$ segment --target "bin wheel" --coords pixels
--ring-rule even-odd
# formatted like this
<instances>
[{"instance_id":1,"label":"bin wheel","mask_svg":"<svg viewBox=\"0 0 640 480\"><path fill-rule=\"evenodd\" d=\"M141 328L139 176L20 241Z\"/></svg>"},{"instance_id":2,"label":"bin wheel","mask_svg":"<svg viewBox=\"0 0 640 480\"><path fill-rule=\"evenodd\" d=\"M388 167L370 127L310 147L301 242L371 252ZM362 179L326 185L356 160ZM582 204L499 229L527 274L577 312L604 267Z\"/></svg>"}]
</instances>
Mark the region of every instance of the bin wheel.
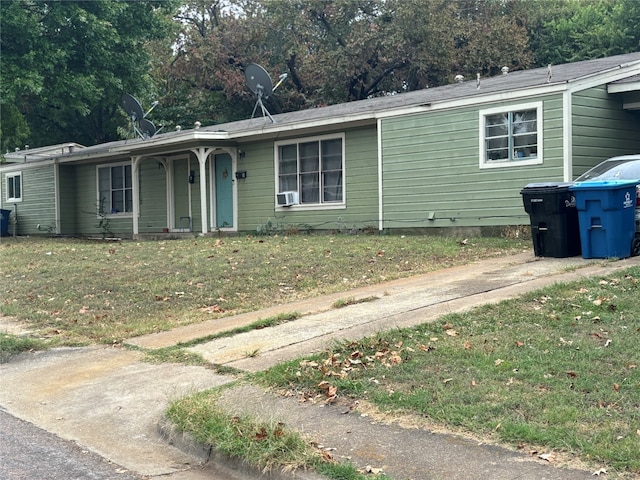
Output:
<instances>
[{"instance_id":1,"label":"bin wheel","mask_svg":"<svg viewBox=\"0 0 640 480\"><path fill-rule=\"evenodd\" d=\"M636 234L632 243L631 254L631 256L640 256L640 234Z\"/></svg>"}]
</instances>

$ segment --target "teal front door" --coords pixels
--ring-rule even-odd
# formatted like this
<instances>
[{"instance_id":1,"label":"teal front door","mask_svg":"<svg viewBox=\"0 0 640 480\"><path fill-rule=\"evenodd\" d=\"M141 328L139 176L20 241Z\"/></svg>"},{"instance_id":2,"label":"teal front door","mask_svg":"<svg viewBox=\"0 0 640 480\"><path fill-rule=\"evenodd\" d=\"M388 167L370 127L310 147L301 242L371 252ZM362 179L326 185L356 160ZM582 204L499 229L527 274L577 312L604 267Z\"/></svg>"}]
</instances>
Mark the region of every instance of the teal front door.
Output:
<instances>
[{"instance_id":1,"label":"teal front door","mask_svg":"<svg viewBox=\"0 0 640 480\"><path fill-rule=\"evenodd\" d=\"M233 228L233 190L232 161L230 155L227 154L215 155L215 224L216 228Z\"/></svg>"}]
</instances>

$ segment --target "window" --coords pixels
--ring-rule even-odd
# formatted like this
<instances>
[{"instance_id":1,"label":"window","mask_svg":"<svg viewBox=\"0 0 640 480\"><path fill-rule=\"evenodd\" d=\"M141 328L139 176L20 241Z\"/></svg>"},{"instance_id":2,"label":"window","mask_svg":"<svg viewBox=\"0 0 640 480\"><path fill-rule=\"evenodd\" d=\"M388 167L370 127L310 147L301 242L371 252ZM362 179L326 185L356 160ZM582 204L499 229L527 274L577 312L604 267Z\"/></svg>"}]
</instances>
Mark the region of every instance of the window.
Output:
<instances>
[{"instance_id":1,"label":"window","mask_svg":"<svg viewBox=\"0 0 640 480\"><path fill-rule=\"evenodd\" d=\"M522 105L509 110L501 109L489 109L480 112L480 145L481 157L480 164L481 168L488 168L504 166L526 165L542 163L542 102Z\"/></svg>"},{"instance_id":2,"label":"window","mask_svg":"<svg viewBox=\"0 0 640 480\"><path fill-rule=\"evenodd\" d=\"M102 166L98 167L98 208L100 213L113 214L131 214L133 210L132 199L133 195L132 190L131 164L120 164L112 166Z\"/></svg>"},{"instance_id":3,"label":"window","mask_svg":"<svg viewBox=\"0 0 640 480\"><path fill-rule=\"evenodd\" d=\"M344 173L343 136L338 137L324 137L317 139L306 139L295 142L276 142L277 182L277 189L278 193L293 191L298 193L298 200L301 205L344 205Z\"/></svg>"},{"instance_id":4,"label":"window","mask_svg":"<svg viewBox=\"0 0 640 480\"><path fill-rule=\"evenodd\" d=\"M7 193L7 202L22 202L22 172L8 173L6 177Z\"/></svg>"}]
</instances>

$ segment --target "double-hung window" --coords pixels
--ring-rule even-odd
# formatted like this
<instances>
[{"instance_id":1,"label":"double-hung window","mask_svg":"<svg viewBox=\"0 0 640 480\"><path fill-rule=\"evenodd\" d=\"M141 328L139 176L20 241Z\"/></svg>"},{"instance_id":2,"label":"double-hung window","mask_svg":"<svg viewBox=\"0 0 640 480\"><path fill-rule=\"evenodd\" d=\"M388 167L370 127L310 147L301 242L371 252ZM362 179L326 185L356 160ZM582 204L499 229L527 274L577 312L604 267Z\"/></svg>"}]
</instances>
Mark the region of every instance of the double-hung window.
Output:
<instances>
[{"instance_id":1,"label":"double-hung window","mask_svg":"<svg viewBox=\"0 0 640 480\"><path fill-rule=\"evenodd\" d=\"M133 210L133 195L132 186L131 163L103 166L98 166L98 208L100 213L109 215L126 214L131 214Z\"/></svg>"},{"instance_id":2,"label":"double-hung window","mask_svg":"<svg viewBox=\"0 0 640 480\"><path fill-rule=\"evenodd\" d=\"M480 111L480 150L481 154L480 163L480 168L537 164L542 163L542 102L538 102L507 108L494 108Z\"/></svg>"},{"instance_id":3,"label":"double-hung window","mask_svg":"<svg viewBox=\"0 0 640 480\"><path fill-rule=\"evenodd\" d=\"M344 205L344 137L340 135L293 141L276 142L276 153L277 193L296 192L298 197L298 203L303 206L329 206Z\"/></svg>"},{"instance_id":4,"label":"double-hung window","mask_svg":"<svg viewBox=\"0 0 640 480\"><path fill-rule=\"evenodd\" d=\"M22 202L22 172L15 172L13 173L8 173L6 176L6 186L7 202L12 203Z\"/></svg>"}]
</instances>

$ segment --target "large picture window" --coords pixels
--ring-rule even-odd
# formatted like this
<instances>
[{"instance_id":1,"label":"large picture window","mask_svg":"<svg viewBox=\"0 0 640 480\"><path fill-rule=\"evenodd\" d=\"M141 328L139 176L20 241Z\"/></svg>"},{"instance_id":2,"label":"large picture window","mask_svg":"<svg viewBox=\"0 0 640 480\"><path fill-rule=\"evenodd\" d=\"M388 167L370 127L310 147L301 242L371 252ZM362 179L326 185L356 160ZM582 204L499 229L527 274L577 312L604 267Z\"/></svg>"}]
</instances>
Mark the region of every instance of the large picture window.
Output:
<instances>
[{"instance_id":1,"label":"large picture window","mask_svg":"<svg viewBox=\"0 0 640 480\"><path fill-rule=\"evenodd\" d=\"M133 199L131 168L131 164L118 164L120 165L104 166L98 167L98 208L101 214L113 215L122 214L131 214L133 210Z\"/></svg>"},{"instance_id":2,"label":"large picture window","mask_svg":"<svg viewBox=\"0 0 640 480\"><path fill-rule=\"evenodd\" d=\"M502 166L524 165L542 163L542 103L538 102L534 104L521 105L510 109L488 109L480 112L480 125L481 157L480 166L486 168Z\"/></svg>"},{"instance_id":3,"label":"large picture window","mask_svg":"<svg viewBox=\"0 0 640 480\"><path fill-rule=\"evenodd\" d=\"M14 173L10 173L6 175L6 182L7 202L22 202L22 172L16 172Z\"/></svg>"},{"instance_id":4,"label":"large picture window","mask_svg":"<svg viewBox=\"0 0 640 480\"><path fill-rule=\"evenodd\" d=\"M343 136L339 137L326 137L315 139L306 139L293 142L280 142L276 144L277 186L277 193L290 192L297 192L299 205L335 205L344 203L344 173Z\"/></svg>"}]
</instances>

